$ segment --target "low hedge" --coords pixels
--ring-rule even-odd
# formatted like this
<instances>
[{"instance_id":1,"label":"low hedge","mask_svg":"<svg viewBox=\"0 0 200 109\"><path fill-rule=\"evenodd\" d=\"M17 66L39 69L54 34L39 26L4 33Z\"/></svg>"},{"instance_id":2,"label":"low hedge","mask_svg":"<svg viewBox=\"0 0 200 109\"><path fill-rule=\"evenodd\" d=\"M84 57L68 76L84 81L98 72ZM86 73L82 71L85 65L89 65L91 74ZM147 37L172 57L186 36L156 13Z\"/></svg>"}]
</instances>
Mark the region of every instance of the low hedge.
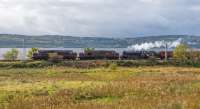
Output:
<instances>
[{"instance_id":1,"label":"low hedge","mask_svg":"<svg viewBox=\"0 0 200 109\"><path fill-rule=\"evenodd\" d=\"M53 66L62 66L78 68L88 68L103 67L107 67L111 64L116 64L117 66L126 67L132 67L149 66L177 66L194 67L200 67L200 62L196 61L197 62L191 61L187 61L183 62L172 60L166 61L168 62L157 60L128 60L110 61L104 61L101 60L97 61L62 61L58 62L46 61L14 61L16 62L10 61L1 61L0 63L0 67L9 68L37 68Z\"/></svg>"},{"instance_id":2,"label":"low hedge","mask_svg":"<svg viewBox=\"0 0 200 109\"><path fill-rule=\"evenodd\" d=\"M43 67L52 66L53 64L53 63L42 61L35 61L27 62L23 61L25 62L21 61L10 62L12 61L8 62L0 62L0 67L13 68L30 68L39 67Z\"/></svg>"}]
</instances>

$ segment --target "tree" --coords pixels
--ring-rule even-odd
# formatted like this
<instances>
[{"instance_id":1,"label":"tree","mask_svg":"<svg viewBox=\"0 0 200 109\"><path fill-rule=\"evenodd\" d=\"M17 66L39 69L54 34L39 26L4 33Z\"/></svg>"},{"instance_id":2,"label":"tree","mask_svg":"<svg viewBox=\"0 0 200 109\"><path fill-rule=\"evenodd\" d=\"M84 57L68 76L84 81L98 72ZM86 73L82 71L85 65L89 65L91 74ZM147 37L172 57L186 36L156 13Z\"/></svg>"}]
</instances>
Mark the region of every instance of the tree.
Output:
<instances>
[{"instance_id":1,"label":"tree","mask_svg":"<svg viewBox=\"0 0 200 109\"><path fill-rule=\"evenodd\" d=\"M96 49L94 48L84 48L85 53L86 52L93 51Z\"/></svg>"},{"instance_id":2,"label":"tree","mask_svg":"<svg viewBox=\"0 0 200 109\"><path fill-rule=\"evenodd\" d=\"M9 51L7 52L3 55L3 56L5 60L9 60L13 61L17 59L19 52L17 49L13 48Z\"/></svg>"},{"instance_id":3,"label":"tree","mask_svg":"<svg viewBox=\"0 0 200 109\"><path fill-rule=\"evenodd\" d=\"M188 58L189 53L188 55L189 51L188 53L189 50L189 47L188 46L184 44L181 44L177 46L173 52L173 57L178 60L180 61L184 61L185 62Z\"/></svg>"},{"instance_id":4,"label":"tree","mask_svg":"<svg viewBox=\"0 0 200 109\"><path fill-rule=\"evenodd\" d=\"M27 58L28 57L30 60L32 58L33 54L38 52L39 49L37 48L31 48L28 52Z\"/></svg>"},{"instance_id":5,"label":"tree","mask_svg":"<svg viewBox=\"0 0 200 109\"><path fill-rule=\"evenodd\" d=\"M194 49L190 49L188 52L188 59L194 62L196 62L200 61L200 51Z\"/></svg>"}]
</instances>

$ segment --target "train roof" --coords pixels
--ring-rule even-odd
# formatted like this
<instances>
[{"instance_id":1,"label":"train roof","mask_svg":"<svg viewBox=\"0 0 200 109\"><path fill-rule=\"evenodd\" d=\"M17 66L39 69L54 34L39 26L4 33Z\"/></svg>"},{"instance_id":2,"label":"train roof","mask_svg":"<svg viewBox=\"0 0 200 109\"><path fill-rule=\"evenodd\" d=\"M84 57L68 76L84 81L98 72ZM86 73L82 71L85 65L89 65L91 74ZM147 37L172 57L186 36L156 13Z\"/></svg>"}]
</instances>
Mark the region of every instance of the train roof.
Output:
<instances>
[{"instance_id":1,"label":"train roof","mask_svg":"<svg viewBox=\"0 0 200 109\"><path fill-rule=\"evenodd\" d=\"M70 53L74 51L72 50L40 50L37 52L65 52Z\"/></svg>"},{"instance_id":2,"label":"train roof","mask_svg":"<svg viewBox=\"0 0 200 109\"><path fill-rule=\"evenodd\" d=\"M154 51L124 51L122 52L129 53L135 53L148 52L156 52Z\"/></svg>"},{"instance_id":3,"label":"train roof","mask_svg":"<svg viewBox=\"0 0 200 109\"><path fill-rule=\"evenodd\" d=\"M93 50L91 51L84 51L87 52L117 52L113 50Z\"/></svg>"}]
</instances>

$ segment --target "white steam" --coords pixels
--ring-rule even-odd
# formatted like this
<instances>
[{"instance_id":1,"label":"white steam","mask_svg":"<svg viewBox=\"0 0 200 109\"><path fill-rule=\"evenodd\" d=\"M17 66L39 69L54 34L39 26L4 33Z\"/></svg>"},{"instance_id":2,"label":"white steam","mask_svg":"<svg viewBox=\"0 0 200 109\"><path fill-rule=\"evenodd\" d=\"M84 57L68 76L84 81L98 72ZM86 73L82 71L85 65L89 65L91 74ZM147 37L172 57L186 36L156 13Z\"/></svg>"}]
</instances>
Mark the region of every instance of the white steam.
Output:
<instances>
[{"instance_id":1,"label":"white steam","mask_svg":"<svg viewBox=\"0 0 200 109\"><path fill-rule=\"evenodd\" d=\"M173 48L181 44L182 40L180 37L179 39L178 39L174 41L163 41L165 40L152 42L147 42L140 44L136 44L128 47L127 50L133 50L138 51L143 50L147 50L155 48L162 48L166 46L167 43L168 48Z\"/></svg>"}]
</instances>

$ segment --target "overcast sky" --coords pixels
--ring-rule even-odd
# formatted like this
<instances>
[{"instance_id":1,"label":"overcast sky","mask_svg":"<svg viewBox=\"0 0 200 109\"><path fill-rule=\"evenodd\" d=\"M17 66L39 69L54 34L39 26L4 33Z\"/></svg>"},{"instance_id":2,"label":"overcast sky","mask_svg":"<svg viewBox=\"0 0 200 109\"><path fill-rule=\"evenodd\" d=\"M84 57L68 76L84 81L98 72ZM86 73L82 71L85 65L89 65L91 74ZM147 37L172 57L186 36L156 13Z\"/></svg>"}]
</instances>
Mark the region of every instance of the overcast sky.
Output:
<instances>
[{"instance_id":1,"label":"overcast sky","mask_svg":"<svg viewBox=\"0 0 200 109\"><path fill-rule=\"evenodd\" d=\"M185 34L200 35L200 0L0 0L0 33L22 34L33 35L53 34L62 35L87 36L120 37L133 37L137 36L160 35Z\"/></svg>"}]
</instances>

